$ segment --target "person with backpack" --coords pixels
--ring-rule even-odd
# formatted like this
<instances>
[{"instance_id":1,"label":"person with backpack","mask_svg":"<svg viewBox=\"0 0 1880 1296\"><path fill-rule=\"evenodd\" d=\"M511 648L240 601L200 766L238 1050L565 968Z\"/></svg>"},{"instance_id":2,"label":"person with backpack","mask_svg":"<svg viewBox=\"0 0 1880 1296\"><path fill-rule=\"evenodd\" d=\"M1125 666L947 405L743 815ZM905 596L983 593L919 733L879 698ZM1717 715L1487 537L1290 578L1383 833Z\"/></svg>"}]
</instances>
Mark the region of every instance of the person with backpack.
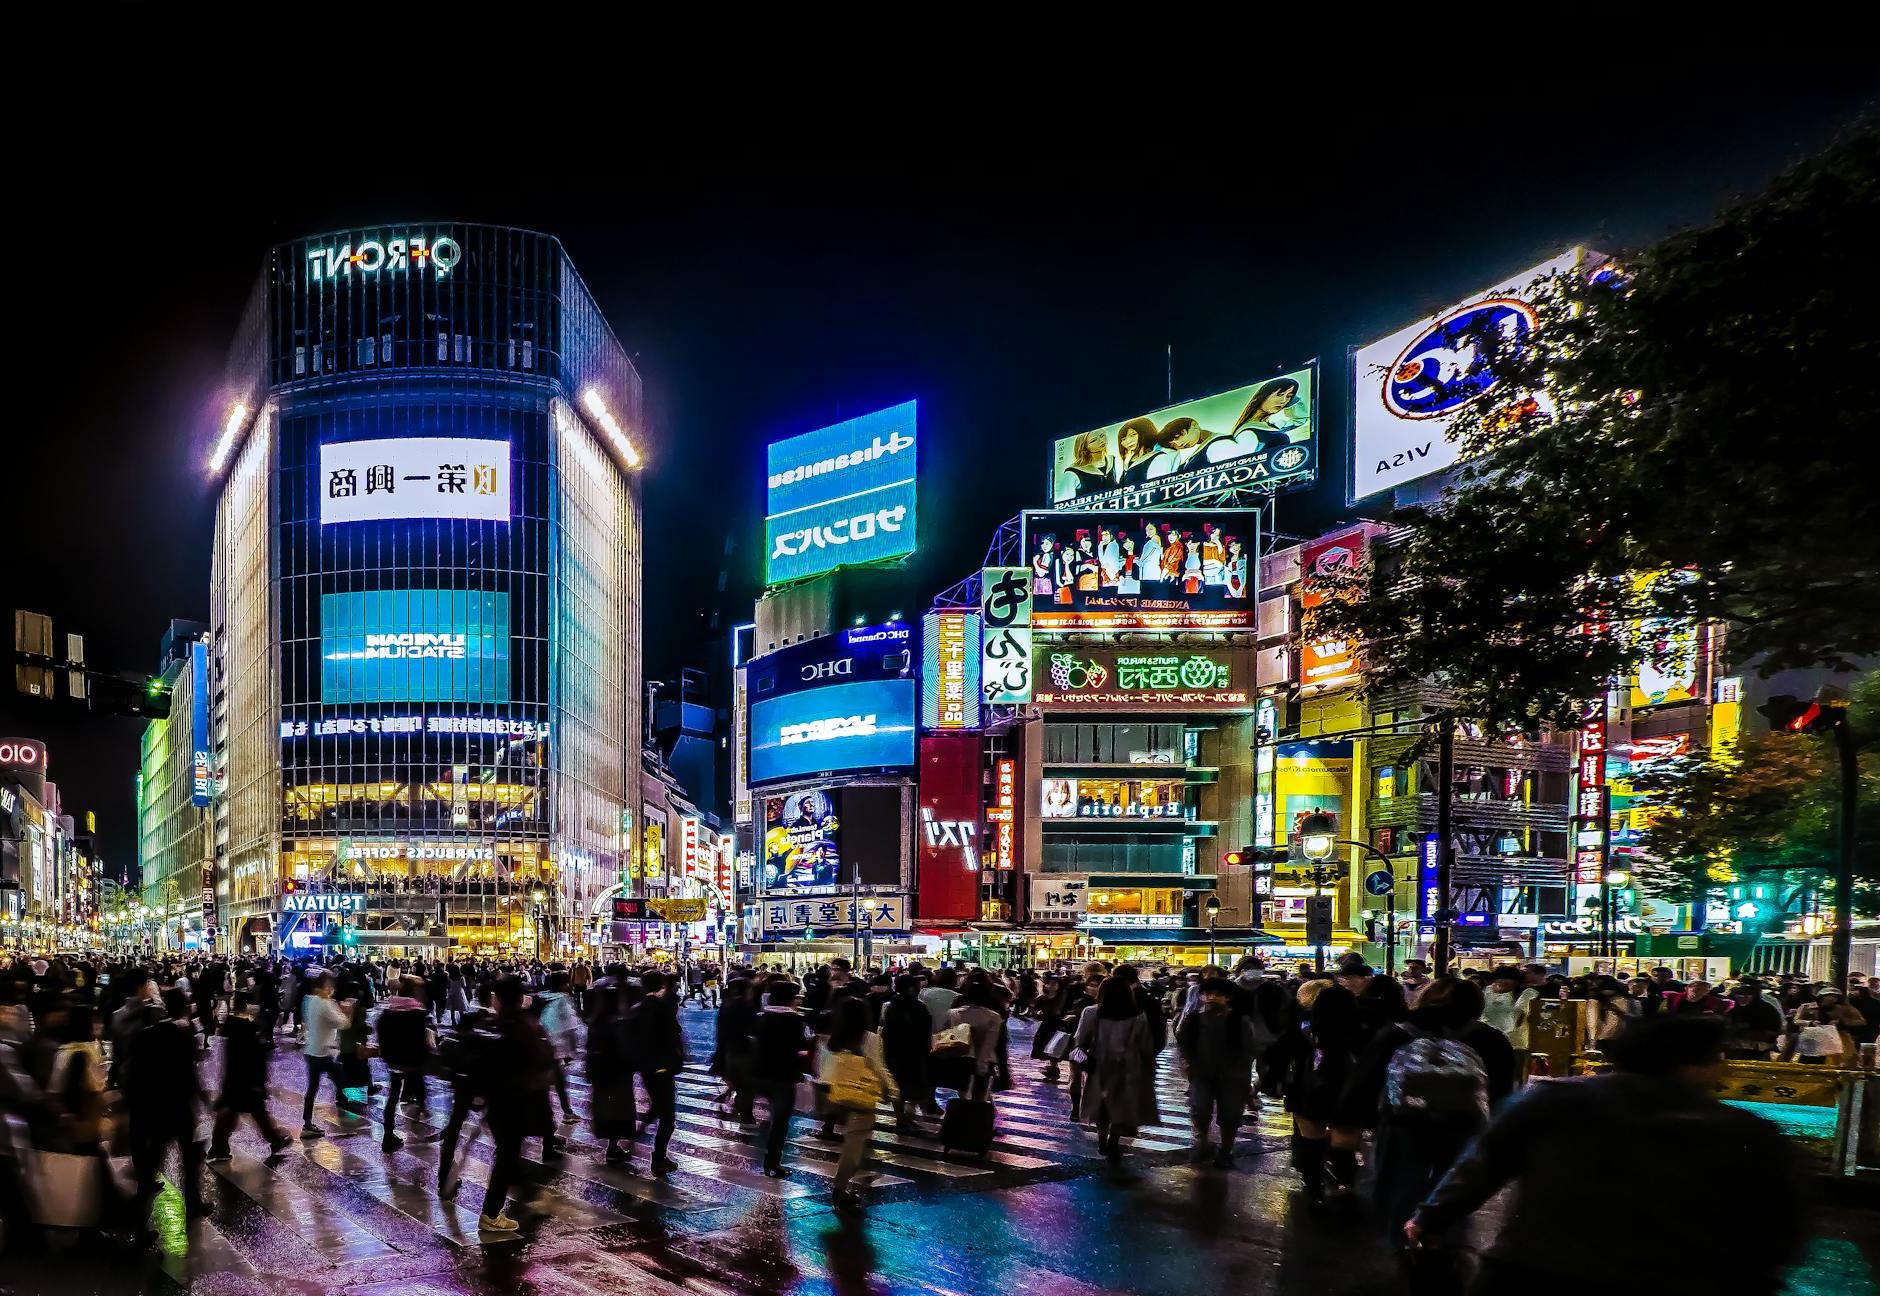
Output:
<instances>
[{"instance_id":1,"label":"person with backpack","mask_svg":"<svg viewBox=\"0 0 1880 1296\"><path fill-rule=\"evenodd\" d=\"M1336 1122L1340 1134L1375 1128L1376 1205L1388 1237L1399 1237L1405 1221L1487 1121L1492 1110L1513 1092L1518 1057L1504 1034L1481 1019L1484 993L1474 982L1445 975L1430 980L1407 1021L1385 1027L1361 1055L1340 1097Z\"/></svg>"},{"instance_id":2,"label":"person with backpack","mask_svg":"<svg viewBox=\"0 0 1880 1296\"><path fill-rule=\"evenodd\" d=\"M827 1104L841 1114L843 1142L833 1181L834 1200L839 1209L855 1209L862 1201L851 1185L866 1157L880 1102L883 1098L898 1099L897 1084L883 1063L880 1036L868 1030L866 1006L858 999L851 997L838 1000L832 1009L830 1033L820 1061L819 1083L825 1087Z\"/></svg>"},{"instance_id":3,"label":"person with backpack","mask_svg":"<svg viewBox=\"0 0 1880 1296\"><path fill-rule=\"evenodd\" d=\"M1207 1158L1210 1127L1218 1124L1221 1140L1212 1162L1217 1169L1230 1168L1232 1151L1242 1115L1247 1106L1256 1054L1256 1041L1252 1022L1234 1007L1235 985L1221 976L1211 976L1199 983L1200 1007L1183 1012L1176 1030L1178 1050L1188 1074L1190 1113L1194 1133L1193 1158L1197 1162Z\"/></svg>"},{"instance_id":4,"label":"person with backpack","mask_svg":"<svg viewBox=\"0 0 1880 1296\"><path fill-rule=\"evenodd\" d=\"M388 1154L403 1146L404 1140L396 1133L398 1105L402 1099L422 1110L424 1098L424 1076L429 1069L436 1050L429 1011L424 999L427 987L421 976L401 976L397 994L385 1001L376 1022L379 1053L387 1071L382 1148Z\"/></svg>"}]
</instances>

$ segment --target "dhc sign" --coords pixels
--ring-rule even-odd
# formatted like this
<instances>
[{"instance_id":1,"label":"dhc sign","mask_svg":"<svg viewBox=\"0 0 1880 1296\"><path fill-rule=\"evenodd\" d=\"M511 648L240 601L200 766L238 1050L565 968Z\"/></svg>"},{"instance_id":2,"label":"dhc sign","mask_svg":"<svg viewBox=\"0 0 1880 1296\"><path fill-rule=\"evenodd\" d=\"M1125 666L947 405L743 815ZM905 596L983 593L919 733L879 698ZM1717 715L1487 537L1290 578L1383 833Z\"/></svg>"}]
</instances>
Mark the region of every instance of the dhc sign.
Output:
<instances>
[{"instance_id":1,"label":"dhc sign","mask_svg":"<svg viewBox=\"0 0 1880 1296\"><path fill-rule=\"evenodd\" d=\"M371 275L384 271L395 272L429 265L440 278L446 275L461 261L462 251L459 243L445 235L431 239L418 236L382 240L368 239L355 246L349 243L337 247L313 248L307 252L308 281L339 280L350 281L354 274Z\"/></svg>"}]
</instances>

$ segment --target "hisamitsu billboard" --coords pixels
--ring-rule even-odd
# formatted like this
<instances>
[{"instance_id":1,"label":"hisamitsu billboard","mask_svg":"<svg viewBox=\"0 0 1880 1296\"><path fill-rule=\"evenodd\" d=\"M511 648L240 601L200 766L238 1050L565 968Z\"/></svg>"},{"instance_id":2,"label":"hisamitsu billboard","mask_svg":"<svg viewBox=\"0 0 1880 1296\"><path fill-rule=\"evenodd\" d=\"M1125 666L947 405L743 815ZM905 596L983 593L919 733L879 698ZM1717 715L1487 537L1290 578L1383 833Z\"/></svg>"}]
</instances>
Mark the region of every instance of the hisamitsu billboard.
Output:
<instances>
[{"instance_id":1,"label":"hisamitsu billboard","mask_svg":"<svg viewBox=\"0 0 1880 1296\"><path fill-rule=\"evenodd\" d=\"M881 562L912 554L916 546L916 402L911 401L769 445L766 502L766 584L775 585L805 579L842 567Z\"/></svg>"}]
</instances>

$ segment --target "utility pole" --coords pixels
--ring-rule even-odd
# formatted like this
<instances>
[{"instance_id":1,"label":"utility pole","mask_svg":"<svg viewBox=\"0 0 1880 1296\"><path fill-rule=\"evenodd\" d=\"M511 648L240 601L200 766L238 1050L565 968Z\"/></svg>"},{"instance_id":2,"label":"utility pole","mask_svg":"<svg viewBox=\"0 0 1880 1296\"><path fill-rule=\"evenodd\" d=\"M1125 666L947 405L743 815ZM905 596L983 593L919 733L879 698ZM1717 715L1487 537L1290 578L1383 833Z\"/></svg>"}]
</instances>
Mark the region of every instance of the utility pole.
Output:
<instances>
[{"instance_id":1,"label":"utility pole","mask_svg":"<svg viewBox=\"0 0 1880 1296\"><path fill-rule=\"evenodd\" d=\"M1451 920L1450 905L1453 856L1452 839L1452 804L1454 757L1454 718L1445 712L1440 721L1437 782L1437 907L1431 953L1434 976L1447 976L1451 955Z\"/></svg>"},{"instance_id":2,"label":"utility pole","mask_svg":"<svg viewBox=\"0 0 1880 1296\"><path fill-rule=\"evenodd\" d=\"M1841 785L1840 790L1839 855L1836 874L1835 929L1831 944L1830 981L1846 994L1851 963L1851 948L1854 918L1853 899L1853 879L1856 850L1856 822L1858 807L1858 743L1843 709L1832 728L1839 757Z\"/></svg>"}]
</instances>

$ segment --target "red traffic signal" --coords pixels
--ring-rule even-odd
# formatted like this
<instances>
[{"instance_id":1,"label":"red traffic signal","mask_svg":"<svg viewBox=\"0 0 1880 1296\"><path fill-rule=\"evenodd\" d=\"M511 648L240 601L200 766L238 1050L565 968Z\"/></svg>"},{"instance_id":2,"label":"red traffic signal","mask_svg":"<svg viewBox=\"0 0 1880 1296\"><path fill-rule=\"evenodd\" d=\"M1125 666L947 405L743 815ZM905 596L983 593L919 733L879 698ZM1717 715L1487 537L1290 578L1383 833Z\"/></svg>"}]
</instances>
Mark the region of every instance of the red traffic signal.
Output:
<instances>
[{"instance_id":1,"label":"red traffic signal","mask_svg":"<svg viewBox=\"0 0 1880 1296\"><path fill-rule=\"evenodd\" d=\"M291 894L297 892L297 883L294 879L290 878L284 881L283 886L284 893Z\"/></svg>"},{"instance_id":2,"label":"red traffic signal","mask_svg":"<svg viewBox=\"0 0 1880 1296\"><path fill-rule=\"evenodd\" d=\"M1225 865L1231 867L1239 867L1247 863L1247 853L1242 850L1232 850L1222 853L1221 862Z\"/></svg>"},{"instance_id":3,"label":"red traffic signal","mask_svg":"<svg viewBox=\"0 0 1880 1296\"><path fill-rule=\"evenodd\" d=\"M1833 729L1840 721L1844 709L1831 705L1825 708L1819 701L1798 699L1787 695L1777 695L1758 707L1758 711L1768 720L1772 731L1797 733L1810 732L1825 732Z\"/></svg>"}]
</instances>

